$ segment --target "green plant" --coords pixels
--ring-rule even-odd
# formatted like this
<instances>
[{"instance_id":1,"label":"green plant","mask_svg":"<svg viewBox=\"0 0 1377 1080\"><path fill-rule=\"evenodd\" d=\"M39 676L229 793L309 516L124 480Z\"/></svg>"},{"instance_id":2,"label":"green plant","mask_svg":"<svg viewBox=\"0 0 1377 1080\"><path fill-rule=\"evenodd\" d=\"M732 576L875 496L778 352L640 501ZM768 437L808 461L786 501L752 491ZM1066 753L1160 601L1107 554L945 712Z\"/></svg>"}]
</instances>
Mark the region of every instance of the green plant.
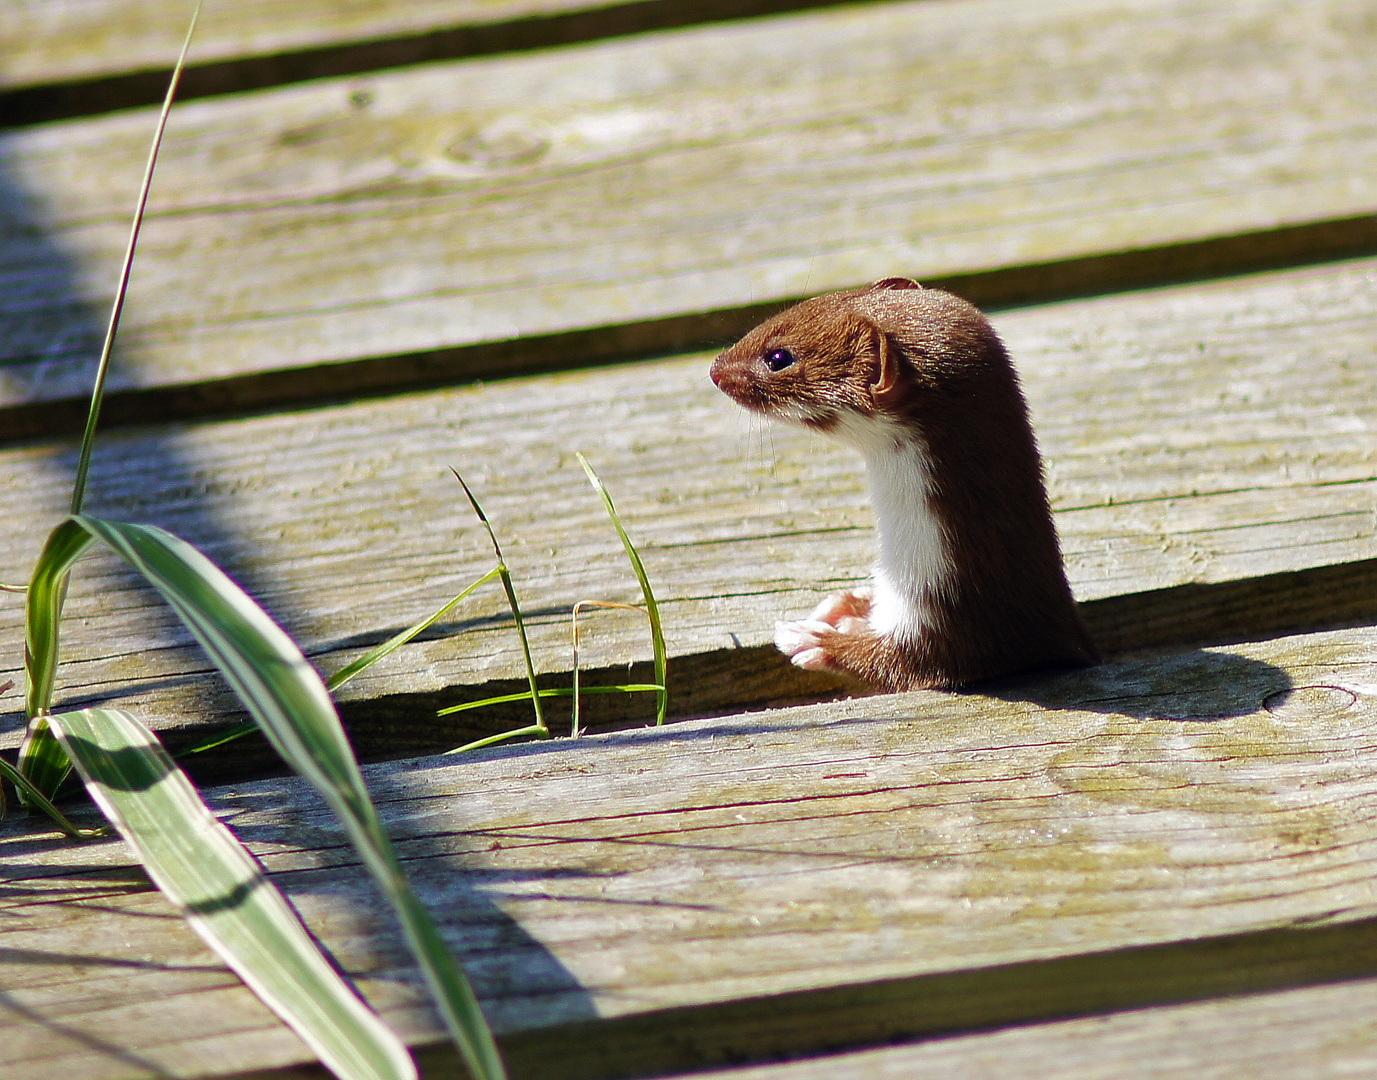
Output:
<instances>
[{"instance_id":1,"label":"green plant","mask_svg":"<svg viewBox=\"0 0 1377 1080\"><path fill-rule=\"evenodd\" d=\"M526 735L549 739L551 734L540 704L541 698L572 697L571 734L576 737L580 732L581 694L656 692L657 696L656 725L663 725L667 714L667 656L659 610L639 555L626 533L612 500L601 480L583 455L578 453L577 458L594 488L599 494L622 543L642 591L645 607L586 600L576 603L571 614L573 642L572 687L541 689L537 687L527 636L509 572L490 522L466 482L453 470L473 508L488 533L497 558L497 565L492 572L501 576L523 649L529 686L528 690L450 706L440 710L437 715L444 716L494 705L530 700L535 712L535 722L531 725L488 736L446 752L456 754ZM580 687L578 616L585 606L638 611L647 616L650 625L656 682L648 684L624 684L586 688Z\"/></svg>"},{"instance_id":2,"label":"green plant","mask_svg":"<svg viewBox=\"0 0 1377 1080\"><path fill-rule=\"evenodd\" d=\"M29 723L17 766L0 766L29 808L45 812L68 836L86 836L50 800L74 763L92 797L140 858L155 883L203 937L337 1075L354 1080L410 1080L417 1074L407 1050L332 968L253 857L207 809L194 788L147 728L123 709L51 712L58 660L60 622L73 564L92 543L102 541L140 571L188 626L283 758L314 785L341 820L368 869L393 907L446 1025L471 1074L480 1080L497 1080L505 1075L496 1047L470 986L407 882L372 805L327 688L295 644L250 597L193 547L161 529L86 516L82 510L108 365L122 309L158 152L199 11L198 4L164 101L145 172L91 400L68 517L53 530L37 560L26 592L25 699ZM391 641L369 656L386 655Z\"/></svg>"},{"instance_id":3,"label":"green plant","mask_svg":"<svg viewBox=\"0 0 1377 1080\"><path fill-rule=\"evenodd\" d=\"M67 517L51 531L25 587L3 586L25 594L25 705L29 725L15 766L0 758L0 771L30 810L44 813L71 838L89 837L53 804L53 795L74 767L98 807L137 854L150 877L204 939L336 1074L349 1080L411 1080L417 1073L408 1051L333 968L251 854L213 814L153 733L135 716L121 708L52 712L59 656L61 618L74 563L94 544L103 543L141 573L183 621L241 699L253 719L180 753L200 752L259 729L288 764L311 783L335 812L396 916L461 1057L474 1080L500 1080L505 1074L498 1050L470 986L406 879L363 783L330 693L429 627L486 582L501 580L520 638L530 690L445 711L529 698L535 723L461 747L467 749L522 735L550 738L540 699L572 693L577 735L580 691L577 652L571 689L539 690L512 579L490 522L467 484L455 474L493 545L496 565L429 616L370 650L323 682L294 641L242 590L193 546L157 527L102 519L82 512L106 380L161 142L199 13L198 2L157 121L94 383ZM589 688L582 692L656 692L658 724L664 722L667 707L665 650L659 614L644 570L602 481L580 454L579 460L606 507L642 589L654 643L656 683ZM586 601L574 608L575 649L579 609L591 606L630 607Z\"/></svg>"}]
</instances>

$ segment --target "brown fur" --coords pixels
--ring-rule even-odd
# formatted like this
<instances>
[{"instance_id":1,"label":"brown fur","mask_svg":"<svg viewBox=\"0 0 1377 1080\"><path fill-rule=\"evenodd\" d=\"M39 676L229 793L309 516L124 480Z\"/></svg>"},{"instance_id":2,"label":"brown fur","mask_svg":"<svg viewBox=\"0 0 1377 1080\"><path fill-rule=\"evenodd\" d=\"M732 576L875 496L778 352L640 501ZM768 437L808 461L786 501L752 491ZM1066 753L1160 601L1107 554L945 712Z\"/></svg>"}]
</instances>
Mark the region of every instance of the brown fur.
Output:
<instances>
[{"instance_id":1,"label":"brown fur","mask_svg":"<svg viewBox=\"0 0 1377 1080\"><path fill-rule=\"evenodd\" d=\"M947 687L1039 667L1096 663L1099 657L1070 593L1043 482L1041 463L1015 372L993 327L977 309L956 297L903 279L887 279L863 290L830 294L804 302L763 323L713 362L712 380L746 408L855 440L859 430L868 447L915 447L927 463L926 503L949 557L949 572L900 599L925 614L915 634L877 633L867 622L870 605L865 594L841 593L821 606L809 626L815 661L804 665L849 672L880 690ZM775 372L767 361L786 349L792 361Z\"/></svg>"}]
</instances>

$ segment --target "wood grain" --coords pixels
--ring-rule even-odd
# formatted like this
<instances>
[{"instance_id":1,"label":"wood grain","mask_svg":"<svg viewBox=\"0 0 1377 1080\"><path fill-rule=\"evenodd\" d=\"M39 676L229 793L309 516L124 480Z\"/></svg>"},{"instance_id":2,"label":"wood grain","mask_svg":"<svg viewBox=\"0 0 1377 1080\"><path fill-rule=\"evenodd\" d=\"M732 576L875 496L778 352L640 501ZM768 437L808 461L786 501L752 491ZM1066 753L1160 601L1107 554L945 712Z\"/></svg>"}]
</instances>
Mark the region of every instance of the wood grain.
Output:
<instances>
[{"instance_id":1,"label":"wood grain","mask_svg":"<svg viewBox=\"0 0 1377 1080\"><path fill-rule=\"evenodd\" d=\"M1377 896L1369 869L1377 847L1377 633L1368 628L1109 665L1057 677L1006 683L989 694L918 693L692 722L667 728L372 768L368 778L417 887L462 955L518 1076L584 1077L636 1076L1231 994L1302 986L1377 974ZM118 843L69 846L6 824L2 987L9 1003L0 1055L6 1077L139 1075L137 1069L226 1076L301 1061L301 1054L136 877ZM337 825L295 780L216 790L210 801L253 848L345 969L440 1069L437 1027Z\"/></svg>"},{"instance_id":2,"label":"wood grain","mask_svg":"<svg viewBox=\"0 0 1377 1080\"><path fill-rule=\"evenodd\" d=\"M492 554L447 470L453 464L474 484L503 538L531 624L538 668L554 680L570 670L567 612L577 599L638 600L638 591L615 536L571 455L584 450L609 483L662 601L675 674L675 715L693 715L836 690L836 683L801 678L770 647L775 619L808 610L822 594L864 578L874 550L860 463L847 451L804 433L754 424L705 379L706 356L477 386L221 423L128 429L105 436L96 457L91 509L118 519L155 521L202 546L256 593L328 671L432 609L491 566ZM1377 374L1377 261L1360 262L1008 312L996 320L1018 360L1048 463L1050 487L1071 580L1107 645L1116 648L1252 637L1284 629L1372 621L1377 533L1377 401L1369 391ZM492 587L457 611L444 631L404 650L346 691L360 744L369 756L441 750L493 725L514 726L519 713L464 714L452 724L429 719L439 705L519 688L521 660L499 590ZM68 702L118 695L163 727L200 723L234 709L205 689L204 663L183 632L117 567L97 561L74 588L61 682ZM73 449L42 445L4 450L0 580L22 580L47 528L65 511ZM619 682L618 666L651 658L644 623L632 615L595 615L584 663ZM647 716L647 701L602 699L606 722ZM20 642L21 606L15 599L2 606L5 639Z\"/></svg>"},{"instance_id":3,"label":"wood grain","mask_svg":"<svg viewBox=\"0 0 1377 1080\"><path fill-rule=\"evenodd\" d=\"M1172 249L1194 270L1191 242L1260 232L1270 260L1282 235L1314 254L1309 225L1323 223L1332 243L1377 244L1377 146L1369 121L1376 30L1363 0L1263 1L1202 6L1182 0L1071 0L1030 6L1013 0L922 0L709 26L537 54L442 64L189 104L174 115L146 228L112 390L188 385L212 401L225 379L294 371L288 395L346 393L379 383L378 358L392 358L402 381L473 376L464 347L552 335L601 327L630 328L583 342L579 361L624 354L636 327L666 319L696 341L705 333L671 321L904 273L929 278L1026 268L1014 293L1065 288L1055 267L1111 253L1139 251L1154 275L1170 274ZM141 112L13 132L0 139L6 210L2 404L83 397L153 118ZM512 349L483 361L530 367L535 360Z\"/></svg>"},{"instance_id":4,"label":"wood grain","mask_svg":"<svg viewBox=\"0 0 1377 1080\"><path fill-rule=\"evenodd\" d=\"M422 32L455 26L497 23L598 6L585 0L431 0L338 4L315 0L290 4L274 0L236 0L207 6L199 20L193 56L198 63L295 52L333 44L412 36ZM6 58L0 86L7 89L171 67L181 45L192 6L181 2L140 3L129 0L89 0L81 6L31 0L13 5L0 26L0 50Z\"/></svg>"},{"instance_id":5,"label":"wood grain","mask_svg":"<svg viewBox=\"0 0 1377 1080\"><path fill-rule=\"evenodd\" d=\"M599 3L594 0L460 0L456 3L380 1L343 5L314 0L290 5L272 0L237 0L207 8L199 21L194 48L179 88L180 100L452 58L545 47L716 20L737 19L818 6L821 0L630 0L620 3ZM8 6L0 26L0 53L7 61L0 73L0 126L31 124L162 102L191 6L162 0L90 0L79 7L33 0Z\"/></svg>"}]
</instances>

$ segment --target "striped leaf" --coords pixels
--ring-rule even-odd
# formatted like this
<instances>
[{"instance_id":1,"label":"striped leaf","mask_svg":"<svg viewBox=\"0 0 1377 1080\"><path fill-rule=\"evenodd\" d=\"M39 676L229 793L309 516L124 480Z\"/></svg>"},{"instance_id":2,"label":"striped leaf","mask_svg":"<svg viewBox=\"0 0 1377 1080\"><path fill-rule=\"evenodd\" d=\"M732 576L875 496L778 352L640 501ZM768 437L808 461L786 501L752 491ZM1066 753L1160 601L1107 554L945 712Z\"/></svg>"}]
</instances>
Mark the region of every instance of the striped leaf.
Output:
<instances>
[{"instance_id":1,"label":"striped leaf","mask_svg":"<svg viewBox=\"0 0 1377 1080\"><path fill-rule=\"evenodd\" d=\"M136 852L153 882L179 909L196 931L268 1006L301 1037L327 1067L344 1080L416 1080L415 1067L404 1045L350 988L319 951L294 912L239 841L213 815L153 734L129 713L119 709L91 709L50 716L52 728L98 806Z\"/></svg>"},{"instance_id":2,"label":"striped leaf","mask_svg":"<svg viewBox=\"0 0 1377 1080\"><path fill-rule=\"evenodd\" d=\"M412 892L366 789L326 686L289 636L223 572L192 546L159 528L75 515L57 531L76 527L103 541L136 567L170 604L210 656L273 745L292 768L313 784L343 823L363 861L394 908L415 957L458 1050L475 1080L497 1080L506 1076L500 1056L472 989L427 913Z\"/></svg>"},{"instance_id":3,"label":"striped leaf","mask_svg":"<svg viewBox=\"0 0 1377 1080\"><path fill-rule=\"evenodd\" d=\"M70 770L70 764L51 732L45 715L51 702L58 659L58 628L71 566L90 545L93 538L80 524L70 520L62 523L50 534L34 567L26 597L26 640L25 644L26 708L29 726L19 751L18 768L30 784L45 797L51 797ZM20 800L34 804L21 788Z\"/></svg>"}]
</instances>

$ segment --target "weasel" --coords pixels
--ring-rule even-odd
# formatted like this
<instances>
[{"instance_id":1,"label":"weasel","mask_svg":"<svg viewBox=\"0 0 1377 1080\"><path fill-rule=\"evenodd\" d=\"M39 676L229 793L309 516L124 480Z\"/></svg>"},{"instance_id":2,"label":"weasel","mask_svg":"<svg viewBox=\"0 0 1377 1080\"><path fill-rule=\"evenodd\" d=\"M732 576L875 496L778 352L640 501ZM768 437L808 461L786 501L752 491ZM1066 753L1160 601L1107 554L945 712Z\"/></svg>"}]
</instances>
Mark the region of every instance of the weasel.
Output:
<instances>
[{"instance_id":1,"label":"weasel","mask_svg":"<svg viewBox=\"0 0 1377 1080\"><path fill-rule=\"evenodd\" d=\"M1015 371L994 328L978 309L955 296L903 278L888 278L863 289L816 296L766 321L714 359L710 378L724 393L749 410L826 433L862 453L878 531L879 551L868 588L833 594L803 620L776 624L777 646L800 668L847 672L881 691L946 688L1031 669L1095 664L1100 658L1069 590L1043 479L1041 461Z\"/></svg>"}]
</instances>

